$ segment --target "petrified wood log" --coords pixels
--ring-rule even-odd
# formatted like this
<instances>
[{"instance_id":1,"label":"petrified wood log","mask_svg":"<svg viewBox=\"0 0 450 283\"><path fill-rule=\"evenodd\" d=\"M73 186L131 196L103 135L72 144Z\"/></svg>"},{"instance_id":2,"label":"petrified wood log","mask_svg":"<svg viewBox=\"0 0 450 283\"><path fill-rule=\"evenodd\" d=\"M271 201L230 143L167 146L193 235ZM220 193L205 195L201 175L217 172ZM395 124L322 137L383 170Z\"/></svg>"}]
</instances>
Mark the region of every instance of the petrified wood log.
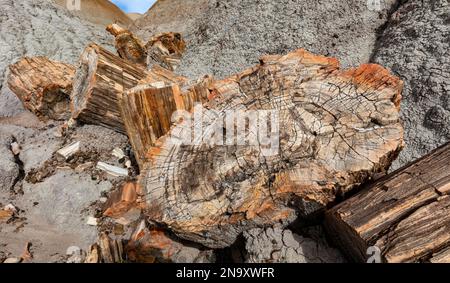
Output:
<instances>
[{"instance_id":1,"label":"petrified wood log","mask_svg":"<svg viewBox=\"0 0 450 283\"><path fill-rule=\"evenodd\" d=\"M70 94L72 90L72 81L75 74L75 68L68 64L52 61L44 57L34 57L32 58L26 57L9 67L8 86L18 97L22 102L25 108L36 114L38 117L59 120L63 120L70 117Z\"/></svg>"},{"instance_id":2,"label":"petrified wood log","mask_svg":"<svg viewBox=\"0 0 450 283\"><path fill-rule=\"evenodd\" d=\"M316 56L301 49L284 56L264 56L259 65L235 76L214 83L209 95L210 101L202 108L197 108L174 126L170 132L158 140L155 146L147 154L149 161L145 166L139 181L146 194L147 206L145 213L149 221L168 227L180 237L213 248L229 247L243 230L280 223L289 224L299 216L306 217L323 209L339 195L347 192L367 180L374 174L386 170L403 146L403 129L399 120L399 109L403 82L378 65L368 64L355 69L340 71L337 59Z\"/></svg>"},{"instance_id":3,"label":"petrified wood log","mask_svg":"<svg viewBox=\"0 0 450 283\"><path fill-rule=\"evenodd\" d=\"M167 69L162 67L159 65L153 65L145 78L140 81L139 84L150 84L163 82L166 84L177 84L180 86L182 86L188 83L188 79L185 77L176 75L171 71L167 70Z\"/></svg>"},{"instance_id":4,"label":"petrified wood log","mask_svg":"<svg viewBox=\"0 0 450 283\"><path fill-rule=\"evenodd\" d=\"M141 40L135 36L128 30L123 28L116 24L111 24L105 29L109 32L115 37L115 46L117 50L120 57L124 59L134 63L139 64L145 67L147 58L147 52L145 47Z\"/></svg>"},{"instance_id":5,"label":"petrified wood log","mask_svg":"<svg viewBox=\"0 0 450 283\"><path fill-rule=\"evenodd\" d=\"M73 91L71 97L72 117L86 123L101 125L125 134L124 125L121 116L118 101L118 94L137 85L139 81L147 76L147 72L142 68L135 64L130 63L95 44L91 44L86 48L81 56L79 65L75 75Z\"/></svg>"},{"instance_id":6,"label":"petrified wood log","mask_svg":"<svg viewBox=\"0 0 450 283\"><path fill-rule=\"evenodd\" d=\"M167 33L162 33L152 37L146 45L147 53L147 65L151 67L156 64L173 71L177 68L179 64L186 47L185 41L183 39L180 33L169 32Z\"/></svg>"},{"instance_id":7,"label":"petrified wood log","mask_svg":"<svg viewBox=\"0 0 450 283\"><path fill-rule=\"evenodd\" d=\"M182 92L178 84L170 84L170 81L157 81L152 78L156 73L151 72L153 75L147 77L146 79L153 82L144 85L140 85L125 92L121 97L121 104L122 113L128 136L132 145L138 165L142 170L147 160L147 153L157 140L168 132L172 125L173 113L180 110L190 111L193 107L195 102L203 103L207 101L209 92L207 88L209 80L204 80L199 82L190 87L187 91Z\"/></svg>"},{"instance_id":8,"label":"petrified wood log","mask_svg":"<svg viewBox=\"0 0 450 283\"><path fill-rule=\"evenodd\" d=\"M450 262L448 247L450 243L450 172L450 143L419 160L387 176L326 213L326 227L332 237L353 260L365 262L368 258L367 251L369 247L377 247L381 252L380 259L385 262L395 263L404 262L420 262L424 261L439 262Z\"/></svg>"}]
</instances>

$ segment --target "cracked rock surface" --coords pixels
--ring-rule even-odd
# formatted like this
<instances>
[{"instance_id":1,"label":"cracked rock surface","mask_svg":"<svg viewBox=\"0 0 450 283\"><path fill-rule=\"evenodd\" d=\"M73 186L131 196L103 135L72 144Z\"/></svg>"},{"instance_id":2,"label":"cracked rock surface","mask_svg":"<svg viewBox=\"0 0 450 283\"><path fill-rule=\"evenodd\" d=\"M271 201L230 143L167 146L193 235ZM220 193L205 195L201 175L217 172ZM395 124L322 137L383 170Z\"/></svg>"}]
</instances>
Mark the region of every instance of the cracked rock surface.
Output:
<instances>
[{"instance_id":1,"label":"cracked rock surface","mask_svg":"<svg viewBox=\"0 0 450 283\"><path fill-rule=\"evenodd\" d=\"M327 242L323 237L323 230L319 227L314 227L318 239L316 239L299 235L288 229L285 229L280 226L276 226L265 229L257 228L244 232L245 246L247 253L246 263L341 263L346 261L343 255L336 249L329 246Z\"/></svg>"},{"instance_id":2,"label":"cracked rock surface","mask_svg":"<svg viewBox=\"0 0 450 283\"><path fill-rule=\"evenodd\" d=\"M210 94L211 100L204 106L216 112L205 112L201 122L195 121L195 117L202 109L193 109L194 122L187 116L180 122L148 152L149 160L140 177L140 186L145 189L148 219L172 229L180 238L200 243L211 248L224 248L234 243L238 235L251 228L268 226L281 222L289 224L299 215L307 217L331 204L339 194L348 192L378 173L385 171L403 145L403 129L399 120L399 107L402 84L400 80L378 65L366 64L355 69L341 70L336 59L315 55L301 49L286 55L268 56L261 57L259 65L222 81L215 81ZM250 120L271 125L272 133L262 132L254 122L236 137L234 129L245 123L242 113L229 114L228 109L244 111ZM193 144L180 144L180 138L199 130L198 123L203 123L202 131ZM275 143L255 142L254 137L269 134ZM275 111L270 120L260 115L266 110ZM228 136L233 145L224 146L224 136Z\"/></svg>"},{"instance_id":3,"label":"cracked rock surface","mask_svg":"<svg viewBox=\"0 0 450 283\"><path fill-rule=\"evenodd\" d=\"M373 61L389 68L405 82L401 111L401 117L404 122L405 130L405 140L406 146L393 166L394 169L424 155L450 139L450 17L450 2L446 0L433 1L429 0L410 0L400 6L392 16L378 43L374 54Z\"/></svg>"},{"instance_id":4,"label":"cracked rock surface","mask_svg":"<svg viewBox=\"0 0 450 283\"><path fill-rule=\"evenodd\" d=\"M112 39L105 30L103 26L92 24L79 18L63 8L47 0L24 0L20 1L2 0L0 4L0 84L1 91L0 96L0 116L12 116L23 111L22 105L16 96L10 91L5 82L7 67L18 60L23 56L45 56L53 60L60 61L73 64L78 61L81 52L89 42L94 41L107 47L112 47Z\"/></svg>"}]
</instances>

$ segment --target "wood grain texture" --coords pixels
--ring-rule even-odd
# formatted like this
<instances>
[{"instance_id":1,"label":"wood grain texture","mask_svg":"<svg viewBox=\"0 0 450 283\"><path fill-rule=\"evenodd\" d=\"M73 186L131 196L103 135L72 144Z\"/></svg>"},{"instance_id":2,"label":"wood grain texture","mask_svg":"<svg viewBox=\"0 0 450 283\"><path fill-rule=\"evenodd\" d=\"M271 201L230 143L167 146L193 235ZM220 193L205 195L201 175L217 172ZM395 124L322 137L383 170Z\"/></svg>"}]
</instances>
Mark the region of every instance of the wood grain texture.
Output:
<instances>
[{"instance_id":1,"label":"wood grain texture","mask_svg":"<svg viewBox=\"0 0 450 283\"><path fill-rule=\"evenodd\" d=\"M75 67L64 63L52 61L44 57L25 57L16 63L9 66L8 85L12 92L14 92L24 105L24 107L32 112L42 119L48 119L63 120L70 117L69 97L72 90L72 83L75 73Z\"/></svg>"},{"instance_id":2,"label":"wood grain texture","mask_svg":"<svg viewBox=\"0 0 450 283\"><path fill-rule=\"evenodd\" d=\"M115 55L101 47L95 44L91 44L86 48L81 56L79 65L74 80L74 86L71 98L72 117L86 123L101 125L125 134L125 129L121 115L118 100L118 94L137 85L139 81L146 77L147 73L144 68L129 62Z\"/></svg>"},{"instance_id":3,"label":"wood grain texture","mask_svg":"<svg viewBox=\"0 0 450 283\"><path fill-rule=\"evenodd\" d=\"M447 249L450 244L450 185L450 144L447 144L428 155L397 171L370 186L360 193L335 207L326 213L326 227L331 235L350 257L357 261L366 261L367 257L366 252L368 247L375 246L382 250L382 261L395 263L402 262L417 262L430 261L441 262L449 259Z\"/></svg>"},{"instance_id":4,"label":"wood grain texture","mask_svg":"<svg viewBox=\"0 0 450 283\"><path fill-rule=\"evenodd\" d=\"M169 70L174 71L179 65L183 54L186 48L186 44L180 33L170 32L166 32L153 36L146 45L147 53L147 65L151 67L156 64L161 66Z\"/></svg>"},{"instance_id":5,"label":"wood grain texture","mask_svg":"<svg viewBox=\"0 0 450 283\"><path fill-rule=\"evenodd\" d=\"M173 123L172 116L176 111L181 110L190 111L196 102L203 103L207 101L209 92L207 87L209 80L205 79L190 86L186 86L187 90L182 91L179 85L170 82L182 81L174 75L168 76L171 72L167 71L162 73L165 75L161 81L161 73L151 72L144 80L150 83L137 86L120 95L120 103L123 117L127 132L134 151L135 157L141 169L144 169L144 165L148 160L148 152L158 139L167 133L170 129ZM154 86L157 84L163 84L159 86ZM154 70L160 70L159 67Z\"/></svg>"},{"instance_id":6,"label":"wood grain texture","mask_svg":"<svg viewBox=\"0 0 450 283\"><path fill-rule=\"evenodd\" d=\"M133 63L141 65L146 68L147 53L146 49L144 45L140 39L136 37L133 33L128 30L121 27L117 24L111 24L107 26L106 30L112 34L115 38L115 46L117 50L120 57L124 59Z\"/></svg>"},{"instance_id":7,"label":"wood grain texture","mask_svg":"<svg viewBox=\"0 0 450 283\"><path fill-rule=\"evenodd\" d=\"M204 105L206 109L215 110L217 114L202 121L203 131L196 139L198 145L181 145L177 137L194 131L193 124L186 119L175 124L167 135L160 138L147 154L149 160L140 176L140 184L145 190L148 206L145 213L149 221L168 227L180 237L213 248L229 247L244 230L281 223L286 226L299 216L307 217L323 209L341 195L369 179L374 174L386 170L403 146L403 129L399 120L399 112L402 82L378 65L368 64L355 69L340 71L337 59L314 55L301 49L284 56L265 56L260 59L260 64L239 74L221 81L215 81L209 91L209 102ZM269 125L270 130L279 134L279 147L274 155L263 154L263 145L237 145L237 140L231 145L217 145L209 142L211 138L210 134L224 121L228 110L240 110L245 113L255 110L271 110L278 119ZM235 132L236 128L242 126L235 120L223 126L224 135ZM238 138L245 140L255 134L250 129L248 120L244 124L245 134Z\"/></svg>"}]
</instances>

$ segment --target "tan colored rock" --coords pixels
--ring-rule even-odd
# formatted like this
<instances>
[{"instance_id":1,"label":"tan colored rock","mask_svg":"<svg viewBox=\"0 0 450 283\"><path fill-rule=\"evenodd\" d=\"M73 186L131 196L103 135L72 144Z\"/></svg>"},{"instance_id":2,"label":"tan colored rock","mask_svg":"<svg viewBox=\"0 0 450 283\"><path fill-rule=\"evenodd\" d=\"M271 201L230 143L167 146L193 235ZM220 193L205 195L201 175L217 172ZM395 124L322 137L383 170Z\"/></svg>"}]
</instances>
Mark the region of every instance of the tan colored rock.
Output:
<instances>
[{"instance_id":1,"label":"tan colored rock","mask_svg":"<svg viewBox=\"0 0 450 283\"><path fill-rule=\"evenodd\" d=\"M147 205L146 215L149 220L166 226L180 237L213 248L229 247L239 234L248 229L282 223L286 225L292 222L298 215L306 217L324 208L341 195L370 179L372 175L386 170L403 146L403 130L399 117L402 82L379 65L367 64L355 69L340 71L337 59L314 55L301 49L284 56L266 56L261 58L259 65L227 79L214 82L209 94L210 100L203 109L196 109L175 125L169 133L161 138L147 154L149 158L141 175L140 184L145 190ZM250 143L256 134L254 117L240 121L229 119L232 123L225 123L227 110L241 110L244 114L263 113L259 136L263 138L270 132L273 139L261 139L255 144ZM193 143L187 145L179 142L194 132L193 124L203 126L203 131L196 136ZM191 122L194 117L206 108L217 112L206 112L202 122ZM235 139L227 139L230 145L221 145L219 141L229 135ZM238 127L244 128L240 136L233 135Z\"/></svg>"}]
</instances>

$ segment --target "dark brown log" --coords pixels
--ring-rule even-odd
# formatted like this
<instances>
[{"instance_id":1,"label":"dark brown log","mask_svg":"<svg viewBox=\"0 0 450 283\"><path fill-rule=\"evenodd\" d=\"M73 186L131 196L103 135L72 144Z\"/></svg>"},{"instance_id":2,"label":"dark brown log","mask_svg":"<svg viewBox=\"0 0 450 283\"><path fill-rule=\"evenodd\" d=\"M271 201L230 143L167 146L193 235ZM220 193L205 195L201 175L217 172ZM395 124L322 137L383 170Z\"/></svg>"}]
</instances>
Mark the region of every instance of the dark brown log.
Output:
<instances>
[{"instance_id":1,"label":"dark brown log","mask_svg":"<svg viewBox=\"0 0 450 283\"><path fill-rule=\"evenodd\" d=\"M34 57L32 58L26 57L9 67L8 86L17 96L22 102L25 108L36 114L39 118L47 118L57 120L63 120L70 117L70 94L72 90L72 81L75 74L75 68L68 64L52 61L44 57Z\"/></svg>"},{"instance_id":2,"label":"dark brown log","mask_svg":"<svg viewBox=\"0 0 450 283\"><path fill-rule=\"evenodd\" d=\"M147 155L148 161L141 173L139 184L146 192L147 208L145 213L149 220L169 228L180 237L213 248L229 247L244 230L281 223L287 225L300 216L307 217L323 209L338 196L351 190L369 179L375 174L386 170L403 146L403 129L399 119L399 110L402 86L402 82L378 65L367 64L355 69L341 71L337 59L316 56L301 49L284 56L264 56L259 65L222 81L215 81L208 91L210 100L203 108L216 111L202 121L191 123L193 119L202 109L198 109L174 125L169 133L159 139ZM267 128L274 138L269 144L261 143L251 144L247 143L255 134L248 125L257 119L234 120L227 116L228 110L242 110L244 114L253 111L273 111L268 122L265 118L258 125L269 124ZM198 125L204 127L191 143L180 144L180 137L190 136ZM219 144L223 139L220 134L234 136L230 144ZM239 137L233 135L239 126L245 130ZM267 131L263 131L260 137L267 135ZM268 149L274 150L271 155Z\"/></svg>"},{"instance_id":3,"label":"dark brown log","mask_svg":"<svg viewBox=\"0 0 450 283\"><path fill-rule=\"evenodd\" d=\"M95 44L91 44L86 48L81 56L79 65L75 75L73 91L71 97L72 117L86 123L101 125L125 134L124 125L121 116L118 101L118 94L137 85L139 81L147 76L145 69L135 64L133 64L117 56Z\"/></svg>"},{"instance_id":4,"label":"dark brown log","mask_svg":"<svg viewBox=\"0 0 450 283\"><path fill-rule=\"evenodd\" d=\"M393 263L430 261L435 262L450 262L448 247L450 246L450 185L450 144L447 144L426 156L399 170L371 185L355 196L340 204L326 213L326 227L330 235L353 260L364 262L368 259L367 251L368 247L375 247L381 251L380 259L385 262Z\"/></svg>"},{"instance_id":5,"label":"dark brown log","mask_svg":"<svg viewBox=\"0 0 450 283\"><path fill-rule=\"evenodd\" d=\"M128 30L123 28L116 24L111 24L105 29L109 32L115 37L115 46L117 50L120 57L133 63L141 65L145 67L147 58L147 52L145 47L141 40L135 36Z\"/></svg>"},{"instance_id":6,"label":"dark brown log","mask_svg":"<svg viewBox=\"0 0 450 283\"><path fill-rule=\"evenodd\" d=\"M122 115L139 167L143 170L144 164L148 161L147 153L157 140L168 132L172 125L172 114L178 110L190 111L193 107L195 102L203 103L207 101L209 92L207 88L209 80L205 80L195 84L183 93L179 86L170 82L178 80L175 78L163 81L157 81L159 75L153 72L145 79L151 83L140 85L125 92L121 97L121 103Z\"/></svg>"},{"instance_id":7,"label":"dark brown log","mask_svg":"<svg viewBox=\"0 0 450 283\"><path fill-rule=\"evenodd\" d=\"M148 56L147 61L147 65L151 67L156 64L157 64L169 70L173 71L177 68L179 64L186 47L185 41L183 39L180 33L169 32L167 33L162 33L152 37L146 45L147 52Z\"/></svg>"}]
</instances>

